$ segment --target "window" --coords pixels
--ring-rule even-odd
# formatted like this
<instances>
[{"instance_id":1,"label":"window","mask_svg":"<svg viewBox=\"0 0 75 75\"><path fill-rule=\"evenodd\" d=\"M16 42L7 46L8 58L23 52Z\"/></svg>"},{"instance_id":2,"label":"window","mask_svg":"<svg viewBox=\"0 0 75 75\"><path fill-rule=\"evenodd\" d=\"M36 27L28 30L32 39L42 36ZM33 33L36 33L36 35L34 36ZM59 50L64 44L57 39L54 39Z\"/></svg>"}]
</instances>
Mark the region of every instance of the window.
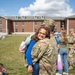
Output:
<instances>
[{"instance_id":1,"label":"window","mask_svg":"<svg viewBox=\"0 0 75 75\"><path fill-rule=\"evenodd\" d=\"M34 19L37 19L37 16L34 16Z\"/></svg>"},{"instance_id":2,"label":"window","mask_svg":"<svg viewBox=\"0 0 75 75\"><path fill-rule=\"evenodd\" d=\"M0 32L2 32L2 28L0 28Z\"/></svg>"},{"instance_id":3,"label":"window","mask_svg":"<svg viewBox=\"0 0 75 75\"><path fill-rule=\"evenodd\" d=\"M0 24L2 24L2 20L0 20Z\"/></svg>"},{"instance_id":4,"label":"window","mask_svg":"<svg viewBox=\"0 0 75 75\"><path fill-rule=\"evenodd\" d=\"M18 19L21 19L20 15L19 17L18 15Z\"/></svg>"},{"instance_id":5,"label":"window","mask_svg":"<svg viewBox=\"0 0 75 75\"><path fill-rule=\"evenodd\" d=\"M64 29L65 27L65 22L63 21L61 21L61 29Z\"/></svg>"},{"instance_id":6,"label":"window","mask_svg":"<svg viewBox=\"0 0 75 75\"><path fill-rule=\"evenodd\" d=\"M41 19L45 19L45 16L41 16Z\"/></svg>"},{"instance_id":7,"label":"window","mask_svg":"<svg viewBox=\"0 0 75 75\"><path fill-rule=\"evenodd\" d=\"M18 22L15 22L16 27L18 24Z\"/></svg>"},{"instance_id":8,"label":"window","mask_svg":"<svg viewBox=\"0 0 75 75\"><path fill-rule=\"evenodd\" d=\"M36 29L33 31L36 32L38 30Z\"/></svg>"},{"instance_id":9,"label":"window","mask_svg":"<svg viewBox=\"0 0 75 75\"><path fill-rule=\"evenodd\" d=\"M37 25L37 22L35 20L34 25Z\"/></svg>"},{"instance_id":10,"label":"window","mask_svg":"<svg viewBox=\"0 0 75 75\"><path fill-rule=\"evenodd\" d=\"M23 27L22 32L24 32L24 28Z\"/></svg>"},{"instance_id":11,"label":"window","mask_svg":"<svg viewBox=\"0 0 75 75\"><path fill-rule=\"evenodd\" d=\"M66 24L65 23L64 21L61 21L61 27Z\"/></svg>"},{"instance_id":12,"label":"window","mask_svg":"<svg viewBox=\"0 0 75 75\"><path fill-rule=\"evenodd\" d=\"M18 29L15 29L15 32L18 32Z\"/></svg>"},{"instance_id":13,"label":"window","mask_svg":"<svg viewBox=\"0 0 75 75\"><path fill-rule=\"evenodd\" d=\"M24 22L22 22L22 26L24 26Z\"/></svg>"},{"instance_id":14,"label":"window","mask_svg":"<svg viewBox=\"0 0 75 75\"><path fill-rule=\"evenodd\" d=\"M26 17L25 18L26 20Z\"/></svg>"},{"instance_id":15,"label":"window","mask_svg":"<svg viewBox=\"0 0 75 75\"><path fill-rule=\"evenodd\" d=\"M41 24L45 23L43 22L42 20Z\"/></svg>"},{"instance_id":16,"label":"window","mask_svg":"<svg viewBox=\"0 0 75 75\"><path fill-rule=\"evenodd\" d=\"M43 27L45 25L44 21L42 21L41 24Z\"/></svg>"},{"instance_id":17,"label":"window","mask_svg":"<svg viewBox=\"0 0 75 75\"><path fill-rule=\"evenodd\" d=\"M61 24L64 25L64 22L62 20Z\"/></svg>"}]
</instances>

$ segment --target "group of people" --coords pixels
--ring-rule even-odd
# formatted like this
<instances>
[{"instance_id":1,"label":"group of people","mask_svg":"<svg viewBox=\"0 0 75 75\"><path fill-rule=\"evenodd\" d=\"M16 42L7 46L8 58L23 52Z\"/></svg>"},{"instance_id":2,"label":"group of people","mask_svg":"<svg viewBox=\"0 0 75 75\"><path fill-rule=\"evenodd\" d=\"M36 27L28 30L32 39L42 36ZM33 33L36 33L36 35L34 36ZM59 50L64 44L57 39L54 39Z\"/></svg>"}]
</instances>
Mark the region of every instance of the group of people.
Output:
<instances>
[{"instance_id":1,"label":"group of people","mask_svg":"<svg viewBox=\"0 0 75 75\"><path fill-rule=\"evenodd\" d=\"M44 23L46 25L44 25L38 29L35 33L36 34L31 35L22 43L24 47L23 49L21 48L19 48L21 52L24 52L24 57L27 63L27 67L28 71L29 72L33 75L63 75L61 74L65 75L69 75L69 66L74 66L75 62L74 60L75 46L75 35L73 30L70 30L70 35L67 36L66 32L65 30L61 30L60 35L55 36L54 33L55 25L55 21L51 19L47 19L49 20L45 20ZM3 64L0 64L0 75L6 75L7 73L6 69L4 68ZM61 63L62 68L60 69L57 68L57 65L58 55L60 55L62 64ZM21 51L22 50L24 51Z\"/></svg>"},{"instance_id":2,"label":"group of people","mask_svg":"<svg viewBox=\"0 0 75 75\"><path fill-rule=\"evenodd\" d=\"M68 75L69 71L68 73L68 62L67 57L69 52L70 53L68 49L68 40L67 35L65 30L62 30L59 37L54 36L54 34L55 22L51 19L47 19L49 20L45 20L44 23L45 25L41 27L36 31L34 35L32 35L28 41L30 41L27 45L27 50L25 52L25 56L24 54L25 59L27 62L27 67L28 65L27 69L28 67L28 72L31 72L32 74L33 75L60 75L65 74L63 75ZM57 72L57 64L58 54L60 54L62 62L62 66L63 68L58 70ZM63 71L64 69L64 73Z\"/></svg>"}]
</instances>

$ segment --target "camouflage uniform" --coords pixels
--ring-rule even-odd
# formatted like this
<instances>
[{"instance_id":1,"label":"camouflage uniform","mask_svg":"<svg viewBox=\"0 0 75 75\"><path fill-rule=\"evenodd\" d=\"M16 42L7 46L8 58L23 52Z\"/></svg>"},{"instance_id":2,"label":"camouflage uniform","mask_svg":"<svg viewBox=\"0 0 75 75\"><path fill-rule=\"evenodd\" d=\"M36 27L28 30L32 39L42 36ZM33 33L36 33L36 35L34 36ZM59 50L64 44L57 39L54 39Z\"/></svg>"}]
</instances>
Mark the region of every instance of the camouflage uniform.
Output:
<instances>
[{"instance_id":1,"label":"camouflage uniform","mask_svg":"<svg viewBox=\"0 0 75 75\"><path fill-rule=\"evenodd\" d=\"M56 40L55 42L54 38L48 39L46 37L46 39L38 41L34 46L32 52L32 56L34 65L39 59L39 62L40 68L39 75L55 75L56 73L56 63L58 52L58 50L56 44Z\"/></svg>"},{"instance_id":2,"label":"camouflage uniform","mask_svg":"<svg viewBox=\"0 0 75 75\"><path fill-rule=\"evenodd\" d=\"M46 26L51 26L56 25L55 21L52 19L46 19L48 20L44 20L44 24L48 25Z\"/></svg>"},{"instance_id":3,"label":"camouflage uniform","mask_svg":"<svg viewBox=\"0 0 75 75\"><path fill-rule=\"evenodd\" d=\"M73 66L75 62L74 60L75 54L74 47L75 35L69 34L68 37L68 46L69 50L68 57L69 66ZM72 31L72 29L69 30Z\"/></svg>"},{"instance_id":4,"label":"camouflage uniform","mask_svg":"<svg viewBox=\"0 0 75 75\"><path fill-rule=\"evenodd\" d=\"M58 55L58 50L55 38L54 38L52 35L50 39L46 38L43 40L38 41L34 46L31 54L32 54L33 64L34 64L39 60L40 69L39 74L40 75L55 75L56 73L56 62ZM46 19L48 20L44 20L45 25L49 27L51 26L55 26L55 21L51 19Z\"/></svg>"}]
</instances>

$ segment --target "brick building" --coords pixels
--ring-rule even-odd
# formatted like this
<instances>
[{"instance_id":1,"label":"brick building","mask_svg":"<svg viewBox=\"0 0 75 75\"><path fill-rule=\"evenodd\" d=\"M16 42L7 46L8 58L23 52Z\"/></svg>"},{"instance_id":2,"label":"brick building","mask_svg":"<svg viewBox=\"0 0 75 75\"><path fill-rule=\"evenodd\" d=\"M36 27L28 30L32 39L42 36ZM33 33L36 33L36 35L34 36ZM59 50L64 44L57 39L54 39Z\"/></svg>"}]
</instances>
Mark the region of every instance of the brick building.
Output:
<instances>
[{"instance_id":1,"label":"brick building","mask_svg":"<svg viewBox=\"0 0 75 75\"><path fill-rule=\"evenodd\" d=\"M66 17L55 17L41 16L6 16L4 17L0 16L0 33L13 34L23 34L27 33L34 32L41 26L42 26L44 20L47 19L51 19L55 20L56 24L56 30L59 31L62 29L64 29L68 32L66 33L69 34L69 29L74 28L75 31L75 16L73 15L74 16Z\"/></svg>"}]
</instances>

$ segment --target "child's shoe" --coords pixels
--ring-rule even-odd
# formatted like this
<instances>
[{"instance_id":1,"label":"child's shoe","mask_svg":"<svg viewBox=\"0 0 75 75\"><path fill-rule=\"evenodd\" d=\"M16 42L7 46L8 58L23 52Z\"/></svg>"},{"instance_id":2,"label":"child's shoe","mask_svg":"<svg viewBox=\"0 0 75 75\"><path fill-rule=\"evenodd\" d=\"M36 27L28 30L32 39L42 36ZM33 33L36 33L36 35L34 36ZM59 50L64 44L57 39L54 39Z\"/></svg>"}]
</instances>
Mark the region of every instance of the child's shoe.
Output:
<instances>
[{"instance_id":1,"label":"child's shoe","mask_svg":"<svg viewBox=\"0 0 75 75\"><path fill-rule=\"evenodd\" d=\"M57 75L61 75L63 74L57 73L55 74Z\"/></svg>"},{"instance_id":2,"label":"child's shoe","mask_svg":"<svg viewBox=\"0 0 75 75\"><path fill-rule=\"evenodd\" d=\"M70 75L68 73L64 72L63 71L63 75Z\"/></svg>"}]
</instances>

